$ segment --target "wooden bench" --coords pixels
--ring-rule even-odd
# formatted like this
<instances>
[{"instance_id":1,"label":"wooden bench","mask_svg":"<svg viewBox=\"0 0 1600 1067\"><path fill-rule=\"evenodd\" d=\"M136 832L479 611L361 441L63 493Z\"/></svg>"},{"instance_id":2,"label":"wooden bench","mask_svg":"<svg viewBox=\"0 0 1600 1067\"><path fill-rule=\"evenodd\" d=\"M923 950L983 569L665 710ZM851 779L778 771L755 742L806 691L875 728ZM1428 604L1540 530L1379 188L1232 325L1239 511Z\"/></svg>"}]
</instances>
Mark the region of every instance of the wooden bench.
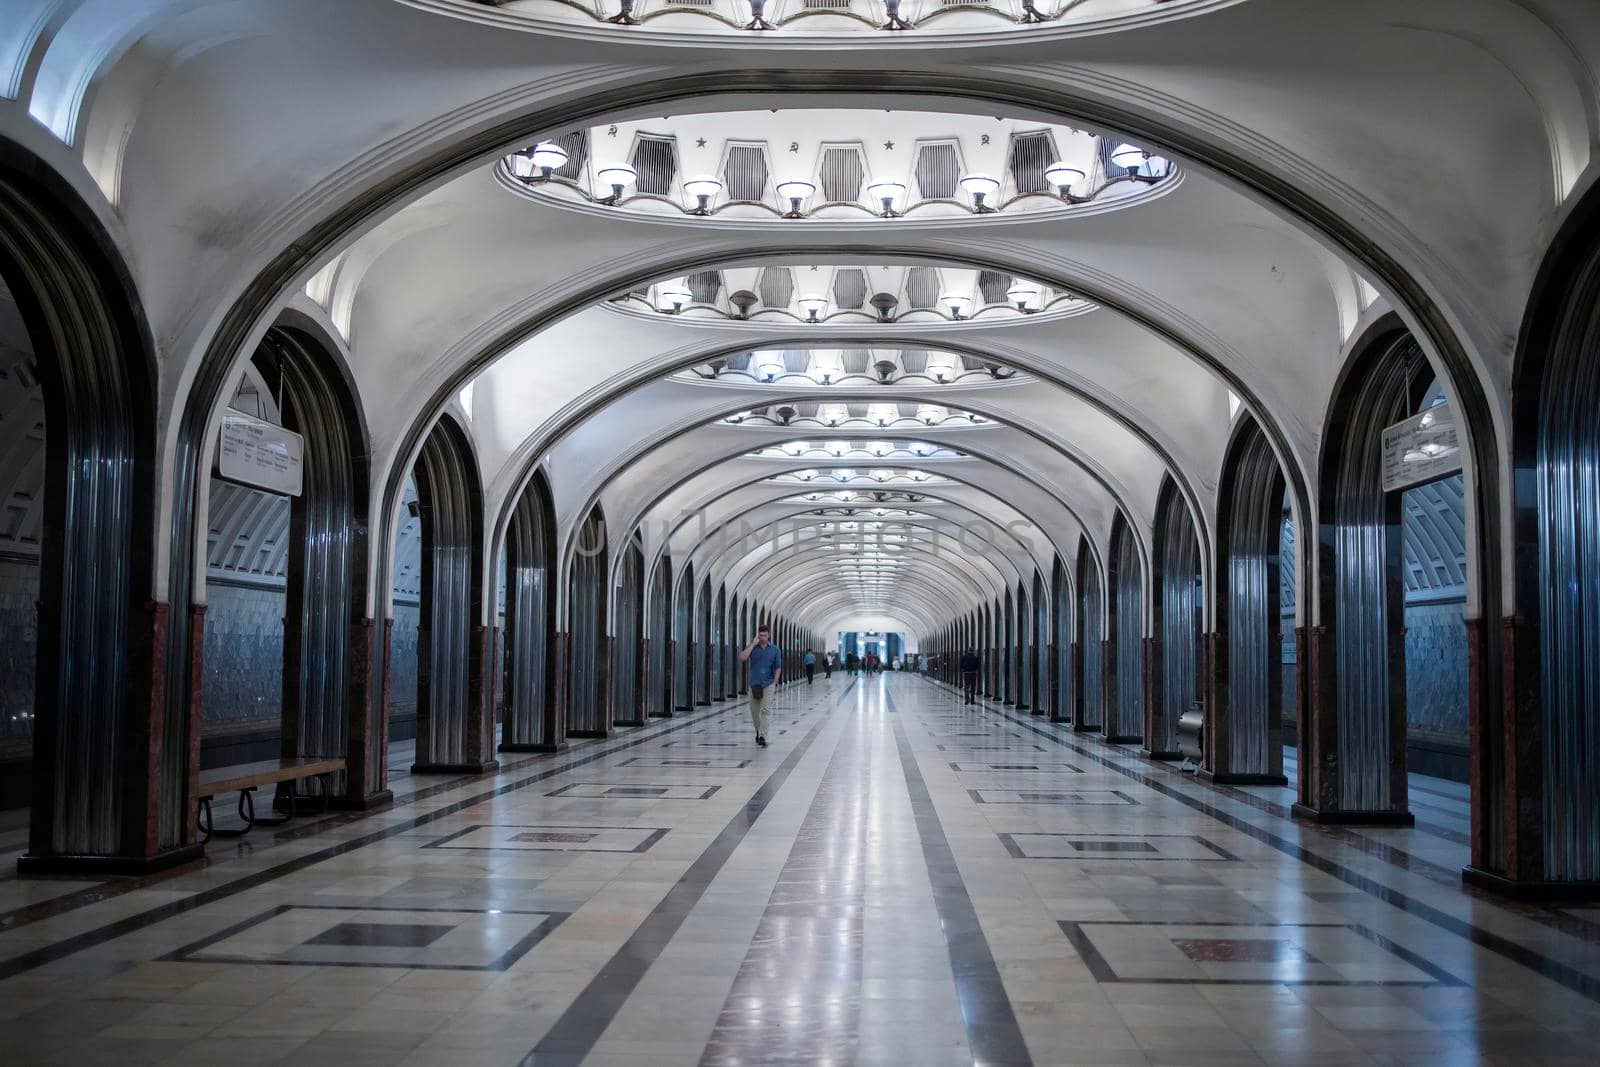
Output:
<instances>
[{"instance_id":1,"label":"wooden bench","mask_svg":"<svg viewBox=\"0 0 1600 1067\"><path fill-rule=\"evenodd\" d=\"M329 798L327 776L345 770L345 758L295 757L203 770L199 778L197 824L202 841L209 840L213 833L224 836L241 836L257 825L276 825L290 820L295 813L294 796L290 796L283 818L265 819L256 817L253 796L258 787L268 784L278 786L309 779L318 783L322 801L321 810L326 810ZM233 791L239 792L238 813L245 826L238 829L214 829L212 817L211 798Z\"/></svg>"}]
</instances>

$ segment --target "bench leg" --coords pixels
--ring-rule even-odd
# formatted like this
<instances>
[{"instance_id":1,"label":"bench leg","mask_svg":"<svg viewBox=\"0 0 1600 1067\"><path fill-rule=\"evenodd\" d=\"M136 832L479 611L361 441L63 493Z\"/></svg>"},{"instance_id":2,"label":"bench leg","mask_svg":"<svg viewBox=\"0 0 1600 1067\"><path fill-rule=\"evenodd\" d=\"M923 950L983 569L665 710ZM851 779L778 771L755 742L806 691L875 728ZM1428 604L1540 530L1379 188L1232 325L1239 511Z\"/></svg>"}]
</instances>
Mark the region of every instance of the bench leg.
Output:
<instances>
[{"instance_id":1,"label":"bench leg","mask_svg":"<svg viewBox=\"0 0 1600 1067\"><path fill-rule=\"evenodd\" d=\"M243 825L238 828L216 828L214 832L217 836L230 837L239 837L245 835L256 824L253 799L255 787L251 786L240 790L237 805L237 813Z\"/></svg>"},{"instance_id":2,"label":"bench leg","mask_svg":"<svg viewBox=\"0 0 1600 1067\"><path fill-rule=\"evenodd\" d=\"M279 782L275 788L275 796L269 810L277 810L278 801L288 785L288 804L284 810L285 814L280 817L256 817L254 821L256 825L271 826L280 825L288 822L293 818L295 813L293 789L293 783Z\"/></svg>"}]
</instances>

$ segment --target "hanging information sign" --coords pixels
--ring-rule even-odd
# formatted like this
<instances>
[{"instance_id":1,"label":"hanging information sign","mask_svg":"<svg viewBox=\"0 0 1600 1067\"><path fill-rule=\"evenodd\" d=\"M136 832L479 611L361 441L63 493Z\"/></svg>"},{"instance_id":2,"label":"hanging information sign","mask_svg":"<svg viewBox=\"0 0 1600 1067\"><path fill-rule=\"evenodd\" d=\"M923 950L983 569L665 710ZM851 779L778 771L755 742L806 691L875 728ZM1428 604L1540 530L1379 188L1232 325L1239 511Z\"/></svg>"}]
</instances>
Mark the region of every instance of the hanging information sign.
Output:
<instances>
[{"instance_id":1,"label":"hanging information sign","mask_svg":"<svg viewBox=\"0 0 1600 1067\"><path fill-rule=\"evenodd\" d=\"M1403 490L1460 471L1462 465L1456 419L1450 403L1444 403L1383 429L1382 436L1383 482L1385 491Z\"/></svg>"},{"instance_id":2,"label":"hanging information sign","mask_svg":"<svg viewBox=\"0 0 1600 1067\"><path fill-rule=\"evenodd\" d=\"M229 409L222 416L217 462L217 475L227 480L282 495L299 496L302 491L303 442L300 435L259 418Z\"/></svg>"}]
</instances>

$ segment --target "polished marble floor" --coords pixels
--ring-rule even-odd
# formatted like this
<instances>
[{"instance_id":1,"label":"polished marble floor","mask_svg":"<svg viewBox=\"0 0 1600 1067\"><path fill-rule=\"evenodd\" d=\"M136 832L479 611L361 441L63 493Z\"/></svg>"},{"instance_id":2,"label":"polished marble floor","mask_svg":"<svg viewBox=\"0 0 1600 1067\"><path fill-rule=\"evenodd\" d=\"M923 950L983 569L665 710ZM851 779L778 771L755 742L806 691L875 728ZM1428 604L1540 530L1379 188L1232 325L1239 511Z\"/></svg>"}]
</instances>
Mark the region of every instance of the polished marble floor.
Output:
<instances>
[{"instance_id":1,"label":"polished marble floor","mask_svg":"<svg viewBox=\"0 0 1600 1067\"><path fill-rule=\"evenodd\" d=\"M1600 910L1508 904L1460 886L1468 806L1464 786L1413 776L1415 829L1312 828L1287 819L1292 789L1218 787L1010 707L962 705L951 691L917 677L892 675L790 686L775 698L769 749L754 746L743 705L724 702L547 755L510 757L491 778L396 777L397 805L379 813L328 816L213 844L207 863L152 879L103 883L0 876L0 1057L8 1064L444 1065L1037 1064L1571 1065L1600 1063ZM0 856L9 862L23 842L17 821L0 824Z\"/></svg>"}]
</instances>

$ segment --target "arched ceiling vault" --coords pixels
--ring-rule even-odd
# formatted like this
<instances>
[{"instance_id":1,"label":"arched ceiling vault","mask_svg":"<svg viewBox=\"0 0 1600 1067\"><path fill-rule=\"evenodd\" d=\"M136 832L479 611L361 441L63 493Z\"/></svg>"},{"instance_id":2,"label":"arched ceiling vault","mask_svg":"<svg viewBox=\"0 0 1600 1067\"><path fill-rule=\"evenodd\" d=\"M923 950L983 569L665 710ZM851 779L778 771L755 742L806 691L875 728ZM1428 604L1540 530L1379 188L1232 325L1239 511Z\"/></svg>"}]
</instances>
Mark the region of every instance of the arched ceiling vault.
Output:
<instances>
[{"instance_id":1,"label":"arched ceiling vault","mask_svg":"<svg viewBox=\"0 0 1600 1067\"><path fill-rule=\"evenodd\" d=\"M407 285L435 238L469 222L452 196L490 183L490 161L528 137L685 106L752 109L807 94L830 103L1008 112L1124 131L1189 162L1188 180L1134 209L1075 217L1055 249L995 221L981 244L992 265L1074 285L1200 353L1261 414L1302 468L1327 395L1294 375L1325 381L1351 318L1349 299L1311 301L1322 310L1273 316L1336 274L1304 262L1351 260L1403 313L1450 384L1473 431L1471 481L1491 520L1504 499L1502 428L1511 337L1564 198L1587 181L1594 142L1600 14L1587 0L1464 0L1444 6L1425 0L1253 0L1178 8L1087 32L1063 24L1021 34L913 37L887 49L772 35L727 41L688 33L641 34L493 20L482 7L439 0L230 0L16 0L18 30L0 37L0 81L15 102L0 106L0 129L32 145L51 130L78 188L107 197L163 356L163 455L174 473L193 471L230 376L281 303L339 252L417 209L434 216L348 276L351 354L380 459L374 517L383 528L420 430L477 366L640 273L747 253L752 235L716 219L692 220L644 241L588 211L540 224L567 277L508 273L505 288L453 303L450 279L502 251L482 238L436 260L438 334L391 344L384 325L406 323ZM902 220L890 251L972 261L970 228ZM786 229L784 241L818 253L849 252L865 239L847 227L803 222ZM193 517L183 508L158 507L173 525L156 542L181 553ZM565 393L552 441L582 409L581 390ZM1138 228L1172 214L1171 244ZM394 365L423 339L427 367ZM565 260L569 234L595 256ZM384 381L416 384L398 403ZM193 121L193 100L209 101L204 123ZM1189 286L1163 279L1163 262Z\"/></svg>"},{"instance_id":2,"label":"arched ceiling vault","mask_svg":"<svg viewBox=\"0 0 1600 1067\"><path fill-rule=\"evenodd\" d=\"M655 463L630 480L639 495L624 495L621 489L603 498L614 525L613 540L627 537L642 522L654 540L656 530L674 531L697 521L725 521L717 502L741 489L782 497L846 491L859 495L861 507L870 508L872 492L938 492L932 479L947 479L964 485L983 481L990 473L1031 483L1038 495L1014 499L1015 506L1043 500L1050 511L1039 517L1040 529L1065 529L1074 544L1079 529L1092 534L1097 543L1108 536L1111 516L1122 502L1113 487L1066 463L1049 443L1003 429L986 435L982 444L964 442L967 457L920 464L909 458L875 460L867 464L818 464L815 460L750 457L740 442L715 453L702 435L686 434L680 462L676 453L663 461L677 481L657 480ZM914 472L931 476L928 482L838 480L826 472L809 482L770 480L808 470L833 471L854 468L870 479L870 471Z\"/></svg>"}]
</instances>

